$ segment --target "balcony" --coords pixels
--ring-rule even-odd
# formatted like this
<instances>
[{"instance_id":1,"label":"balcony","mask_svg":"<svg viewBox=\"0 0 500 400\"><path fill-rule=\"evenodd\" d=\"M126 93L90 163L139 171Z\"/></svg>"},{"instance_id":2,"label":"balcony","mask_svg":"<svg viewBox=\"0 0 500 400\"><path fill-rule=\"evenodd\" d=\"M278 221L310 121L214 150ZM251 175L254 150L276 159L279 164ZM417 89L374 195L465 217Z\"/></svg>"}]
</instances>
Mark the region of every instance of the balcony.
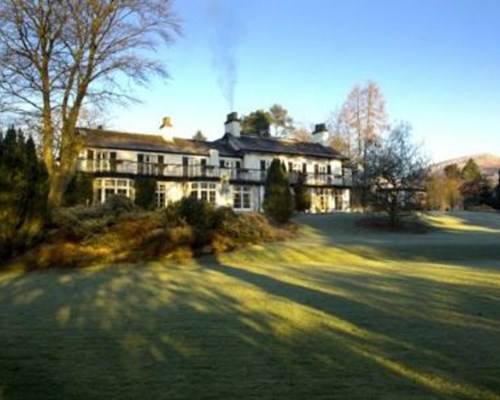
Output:
<instances>
[{"instance_id":1,"label":"balcony","mask_svg":"<svg viewBox=\"0 0 500 400\"><path fill-rule=\"evenodd\" d=\"M198 164L190 165L149 163L120 160L101 160L79 159L77 163L77 168L79 171L98 174L103 174L108 173L117 174L162 177L181 180L184 179L215 179L233 181L242 181L260 183L265 182L266 172L259 169L230 168ZM342 175L328 174L307 174L305 184L312 186L350 186L351 182ZM290 172L289 177L292 184L296 183L298 179L299 173L295 172Z\"/></svg>"}]
</instances>

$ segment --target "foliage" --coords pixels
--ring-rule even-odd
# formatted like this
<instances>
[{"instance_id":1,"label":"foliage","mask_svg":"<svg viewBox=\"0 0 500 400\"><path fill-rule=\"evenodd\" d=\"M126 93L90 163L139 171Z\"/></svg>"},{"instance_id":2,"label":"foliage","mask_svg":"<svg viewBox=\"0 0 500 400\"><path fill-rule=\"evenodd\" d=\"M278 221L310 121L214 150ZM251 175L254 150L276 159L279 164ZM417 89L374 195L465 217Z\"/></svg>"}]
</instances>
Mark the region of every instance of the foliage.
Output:
<instances>
[{"instance_id":1,"label":"foliage","mask_svg":"<svg viewBox=\"0 0 500 400\"><path fill-rule=\"evenodd\" d=\"M436 172L438 173L429 174L426 181L427 203L427 207L432 210L451 210L460 209L463 204L463 198L460 189L462 182L460 170L456 164L447 165L443 170L443 174Z\"/></svg>"},{"instance_id":2,"label":"foliage","mask_svg":"<svg viewBox=\"0 0 500 400\"><path fill-rule=\"evenodd\" d=\"M213 219L215 212L215 207L210 203L192 196L182 198L179 202L179 213L182 219L188 224L196 228L203 230L211 229L213 225Z\"/></svg>"},{"instance_id":3,"label":"foliage","mask_svg":"<svg viewBox=\"0 0 500 400\"><path fill-rule=\"evenodd\" d=\"M252 213L238 214L228 207L215 210L211 204L194 198L185 198L161 210L145 211L135 208L132 202L124 196L112 196L107 203L90 207L80 206L69 208L57 208L52 212L51 233L45 241L22 257L31 269L55 267L82 267L91 265L97 262L130 262L163 258L179 259L192 257L193 255L227 251L253 243L278 240L284 240L296 233L287 226L278 228L271 225L263 215Z\"/></svg>"},{"instance_id":4,"label":"foliage","mask_svg":"<svg viewBox=\"0 0 500 400\"><path fill-rule=\"evenodd\" d=\"M290 189L290 185L288 176L284 166L279 159L274 159L268 170L265 183L265 191L263 204L263 208L266 214L276 221L282 223L289 221L292 215L294 207L293 202L293 198Z\"/></svg>"},{"instance_id":5,"label":"foliage","mask_svg":"<svg viewBox=\"0 0 500 400\"><path fill-rule=\"evenodd\" d=\"M120 216L120 215L132 212L135 209L134 204L131 199L123 195L114 195L107 198L105 203L100 206L96 206L99 207L106 213L111 214L116 217Z\"/></svg>"},{"instance_id":6,"label":"foliage","mask_svg":"<svg viewBox=\"0 0 500 400\"><path fill-rule=\"evenodd\" d=\"M295 210L299 212L303 212L309 210L311 207L311 196L305 184L306 176L302 171L298 176L297 182L294 187L294 196Z\"/></svg>"},{"instance_id":7,"label":"foliage","mask_svg":"<svg viewBox=\"0 0 500 400\"><path fill-rule=\"evenodd\" d=\"M240 215L236 215L223 219L213 237L212 244L214 252L218 253L243 247L245 245L278 240L278 231L270 225L266 218L260 214L252 212L248 212Z\"/></svg>"},{"instance_id":8,"label":"foliage","mask_svg":"<svg viewBox=\"0 0 500 400\"><path fill-rule=\"evenodd\" d=\"M365 172L366 180L372 189L371 193L373 204L388 213L392 227L398 223L403 211L410 211L418 207L419 196L424 190L424 183L427 173L427 163L419 147L411 142L411 127L407 124L401 124L391 131L388 137L381 140L379 145L371 147L367 155L367 168Z\"/></svg>"},{"instance_id":9,"label":"foliage","mask_svg":"<svg viewBox=\"0 0 500 400\"><path fill-rule=\"evenodd\" d=\"M67 187L64 198L64 205L70 207L78 205L91 205L93 197L92 175L84 172L77 172L73 177Z\"/></svg>"},{"instance_id":10,"label":"foliage","mask_svg":"<svg viewBox=\"0 0 500 400\"><path fill-rule=\"evenodd\" d=\"M271 119L271 124L274 128L274 136L288 136L290 132L294 130L293 122L293 118L289 115L287 110L279 104L275 104L270 107L269 112Z\"/></svg>"},{"instance_id":11,"label":"foliage","mask_svg":"<svg viewBox=\"0 0 500 400\"><path fill-rule=\"evenodd\" d=\"M49 203L57 205L61 204L65 190L71 179L79 150L80 142L76 129L82 109L89 103L132 100L133 96L128 93L123 77L140 84L146 83L155 75L166 76L163 58L158 57L156 50L162 41L169 42L178 26L171 8L172 0L117 1L101 1L85 0L70 2L41 0L37 1L0 1L0 93L13 111L31 116L40 127L43 157L50 176Z\"/></svg>"},{"instance_id":12,"label":"foliage","mask_svg":"<svg viewBox=\"0 0 500 400\"><path fill-rule=\"evenodd\" d=\"M474 159L470 158L467 162L462 169L461 174L462 177L464 181L469 182L473 181L480 178L481 176L481 171Z\"/></svg>"},{"instance_id":13,"label":"foliage","mask_svg":"<svg viewBox=\"0 0 500 400\"><path fill-rule=\"evenodd\" d=\"M48 177L44 163L37 156L34 142L30 136L26 141L21 131L17 131L12 127L7 130L5 138L0 137L0 257L8 257L14 253L22 250L31 245L42 235L47 219L47 211Z\"/></svg>"},{"instance_id":14,"label":"foliage","mask_svg":"<svg viewBox=\"0 0 500 400\"><path fill-rule=\"evenodd\" d=\"M495 189L492 194L492 206L495 208L500 210L500 170L499 168L498 175L498 182Z\"/></svg>"},{"instance_id":15,"label":"foliage","mask_svg":"<svg viewBox=\"0 0 500 400\"><path fill-rule=\"evenodd\" d=\"M299 127L295 127L291 133L291 137L296 140L302 142L312 142L312 135L310 131L303 126L297 126Z\"/></svg>"},{"instance_id":16,"label":"foliage","mask_svg":"<svg viewBox=\"0 0 500 400\"><path fill-rule=\"evenodd\" d=\"M194 140L201 141L206 141L207 139L207 137L203 134L201 130L197 130L197 132L193 135L192 139Z\"/></svg>"},{"instance_id":17,"label":"foliage","mask_svg":"<svg viewBox=\"0 0 500 400\"><path fill-rule=\"evenodd\" d=\"M135 179L135 204L140 207L146 210L151 210L155 208L156 204L156 192L157 184L156 179L149 177L139 177Z\"/></svg>"},{"instance_id":18,"label":"foliage","mask_svg":"<svg viewBox=\"0 0 500 400\"><path fill-rule=\"evenodd\" d=\"M464 208L468 209L477 206L484 204L489 203L490 193L490 188L487 180L474 160L470 158L461 170L462 183L460 187L460 192L463 197Z\"/></svg>"},{"instance_id":19,"label":"foliage","mask_svg":"<svg viewBox=\"0 0 500 400\"><path fill-rule=\"evenodd\" d=\"M256 110L247 115L242 118L241 125L241 134L245 135L252 134L256 134L260 136L266 137L270 137L270 127L272 120L272 116L268 111L260 110Z\"/></svg>"}]
</instances>

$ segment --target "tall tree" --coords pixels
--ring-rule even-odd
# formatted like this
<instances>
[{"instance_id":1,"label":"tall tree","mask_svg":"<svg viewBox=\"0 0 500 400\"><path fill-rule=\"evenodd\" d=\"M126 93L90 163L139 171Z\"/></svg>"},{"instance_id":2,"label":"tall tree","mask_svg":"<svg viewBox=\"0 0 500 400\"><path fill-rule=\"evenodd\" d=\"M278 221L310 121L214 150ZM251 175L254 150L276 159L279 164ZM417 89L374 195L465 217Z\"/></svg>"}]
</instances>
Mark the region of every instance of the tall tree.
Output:
<instances>
[{"instance_id":1,"label":"tall tree","mask_svg":"<svg viewBox=\"0 0 500 400\"><path fill-rule=\"evenodd\" d=\"M337 120L337 127L342 130L342 135L349 144L351 155L357 163L360 163L364 168L366 163L366 154L370 146L376 143L379 139L381 134L388 130L387 114L385 107L385 100L379 86L375 82L369 81L365 86L355 85L338 113Z\"/></svg>"},{"instance_id":2,"label":"tall tree","mask_svg":"<svg viewBox=\"0 0 500 400\"><path fill-rule=\"evenodd\" d=\"M305 187L306 181L306 175L301 172L298 175L297 181L294 187L294 196L295 210L299 212L304 212L310 209L311 205L311 196L306 186Z\"/></svg>"},{"instance_id":3,"label":"tall tree","mask_svg":"<svg viewBox=\"0 0 500 400\"><path fill-rule=\"evenodd\" d=\"M254 134L264 137L270 137L270 127L272 120L272 118L269 112L260 109L252 112L246 116L243 117L241 123L241 133L245 135Z\"/></svg>"},{"instance_id":4,"label":"tall tree","mask_svg":"<svg viewBox=\"0 0 500 400\"><path fill-rule=\"evenodd\" d=\"M312 140L312 135L310 131L306 128L303 126L298 126L293 129L293 130L291 134L291 137L296 140L302 142L311 142Z\"/></svg>"},{"instance_id":5,"label":"tall tree","mask_svg":"<svg viewBox=\"0 0 500 400\"><path fill-rule=\"evenodd\" d=\"M344 150L353 162L353 184L351 200L354 207L364 208L367 204L367 190L364 177L364 171L368 168L367 161L367 155L371 148L379 142L381 137L389 128L385 106L385 101L379 86L374 82L369 81L365 86L355 85L340 109L334 115L332 126L333 130L333 137L337 137L338 150Z\"/></svg>"},{"instance_id":6,"label":"tall tree","mask_svg":"<svg viewBox=\"0 0 500 400\"><path fill-rule=\"evenodd\" d=\"M25 246L29 245L39 236L46 222L47 174L43 161L39 160L37 156L34 143L30 136L25 142L23 134L10 127L4 139L0 139L0 257L10 255L17 250L22 250Z\"/></svg>"},{"instance_id":7,"label":"tall tree","mask_svg":"<svg viewBox=\"0 0 500 400\"><path fill-rule=\"evenodd\" d=\"M287 110L282 106L278 104L275 104L270 107L269 111L271 118L271 124L274 129L274 136L287 136L294 130L293 123L293 118L289 115Z\"/></svg>"},{"instance_id":8,"label":"tall tree","mask_svg":"<svg viewBox=\"0 0 500 400\"><path fill-rule=\"evenodd\" d=\"M466 163L462 169L461 174L464 181L473 181L481 177L481 171L474 159L470 158Z\"/></svg>"},{"instance_id":9,"label":"tall tree","mask_svg":"<svg viewBox=\"0 0 500 400\"><path fill-rule=\"evenodd\" d=\"M133 99L121 84L125 78L140 84L146 84L153 74L166 76L163 60L158 59L156 50L161 41L169 41L177 26L171 7L172 0L107 0L103 1L87 0L3 0L0 4L0 92L13 111L27 114L40 120L43 158L50 176L50 203L60 205L64 191L72 176L80 147L76 128L82 108L87 103Z\"/></svg>"},{"instance_id":10,"label":"tall tree","mask_svg":"<svg viewBox=\"0 0 500 400\"><path fill-rule=\"evenodd\" d=\"M467 162L462 169L461 174L463 182L460 187L460 191L464 199L464 207L466 208L485 203L489 189L486 178L482 174L480 169L476 162L471 158Z\"/></svg>"},{"instance_id":11,"label":"tall tree","mask_svg":"<svg viewBox=\"0 0 500 400\"><path fill-rule=\"evenodd\" d=\"M388 213L393 228L398 222L403 210L410 210L417 204L418 194L424 191L427 172L427 162L421 151L420 147L411 142L411 127L406 124L401 124L390 132L389 136L380 140L378 145L369 147L367 154L367 167L365 171L366 178L372 189L372 193L375 204Z\"/></svg>"}]
</instances>

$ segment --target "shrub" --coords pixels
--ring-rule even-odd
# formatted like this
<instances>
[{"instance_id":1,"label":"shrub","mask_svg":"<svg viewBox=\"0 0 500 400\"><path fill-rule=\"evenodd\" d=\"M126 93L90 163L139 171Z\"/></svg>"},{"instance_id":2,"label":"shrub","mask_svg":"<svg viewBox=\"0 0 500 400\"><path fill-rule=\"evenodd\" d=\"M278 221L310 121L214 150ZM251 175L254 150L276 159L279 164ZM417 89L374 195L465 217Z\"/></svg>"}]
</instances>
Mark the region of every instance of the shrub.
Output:
<instances>
[{"instance_id":1,"label":"shrub","mask_svg":"<svg viewBox=\"0 0 500 400\"><path fill-rule=\"evenodd\" d=\"M250 212L245 214L236 215L236 218L231 218L225 219L215 233L212 241L212 245L215 252L221 252L241 247L248 244L254 244L262 242L275 240L279 238L278 230L269 224L268 220L263 215L256 213Z\"/></svg>"},{"instance_id":2,"label":"shrub","mask_svg":"<svg viewBox=\"0 0 500 400\"><path fill-rule=\"evenodd\" d=\"M303 212L311 208L311 196L307 189L305 185L306 175L303 173L299 173L298 177L297 182L294 188L294 196L295 210L299 212Z\"/></svg>"},{"instance_id":3,"label":"shrub","mask_svg":"<svg viewBox=\"0 0 500 400\"><path fill-rule=\"evenodd\" d=\"M212 228L215 209L213 205L203 200L200 200L192 196L188 196L180 200L179 205L179 212L184 221L193 227L205 230Z\"/></svg>"},{"instance_id":4,"label":"shrub","mask_svg":"<svg viewBox=\"0 0 500 400\"><path fill-rule=\"evenodd\" d=\"M135 200L135 204L140 207L146 210L151 210L155 208L155 198L157 183L154 178L144 177L135 179L135 189L136 193Z\"/></svg>"},{"instance_id":5,"label":"shrub","mask_svg":"<svg viewBox=\"0 0 500 400\"><path fill-rule=\"evenodd\" d=\"M131 199L125 196L121 195L114 195L107 198L106 202L102 205L96 207L100 207L104 212L109 213L116 217L123 214L132 212L135 208L134 204Z\"/></svg>"},{"instance_id":6,"label":"shrub","mask_svg":"<svg viewBox=\"0 0 500 400\"><path fill-rule=\"evenodd\" d=\"M276 221L282 223L286 222L291 218L293 211L293 200L289 185L289 180L283 164L278 159L274 159L267 173L265 184L265 191L263 205L265 213Z\"/></svg>"},{"instance_id":7,"label":"shrub","mask_svg":"<svg viewBox=\"0 0 500 400\"><path fill-rule=\"evenodd\" d=\"M112 224L114 219L113 215L106 214L101 206L89 207L78 206L70 208L60 208L52 210L51 219L51 227L58 230L59 236L63 236L70 240L81 240L104 231L104 229Z\"/></svg>"}]
</instances>

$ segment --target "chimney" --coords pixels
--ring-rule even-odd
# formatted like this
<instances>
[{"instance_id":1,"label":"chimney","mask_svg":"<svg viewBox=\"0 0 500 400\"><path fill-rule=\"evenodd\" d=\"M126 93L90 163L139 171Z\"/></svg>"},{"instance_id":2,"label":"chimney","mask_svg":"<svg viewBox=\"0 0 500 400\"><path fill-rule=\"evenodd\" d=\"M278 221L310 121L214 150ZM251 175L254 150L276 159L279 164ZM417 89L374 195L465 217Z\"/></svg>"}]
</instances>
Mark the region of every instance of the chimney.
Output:
<instances>
[{"instance_id":1,"label":"chimney","mask_svg":"<svg viewBox=\"0 0 500 400\"><path fill-rule=\"evenodd\" d=\"M229 133L235 137L240 137L241 128L240 123L237 112L231 112L231 113L227 115L227 119L225 123L225 133Z\"/></svg>"},{"instance_id":2,"label":"chimney","mask_svg":"<svg viewBox=\"0 0 500 400\"><path fill-rule=\"evenodd\" d=\"M159 128L160 129L160 133L164 140L169 142L173 141L173 134L172 130L173 126L170 117L165 117L162 119L162 123Z\"/></svg>"},{"instance_id":3,"label":"chimney","mask_svg":"<svg viewBox=\"0 0 500 400\"><path fill-rule=\"evenodd\" d=\"M314 143L318 143L324 146L327 146L329 137L329 133L327 129L326 130L326 126L325 122L320 124L316 124L314 130L312 134L312 139Z\"/></svg>"}]
</instances>

